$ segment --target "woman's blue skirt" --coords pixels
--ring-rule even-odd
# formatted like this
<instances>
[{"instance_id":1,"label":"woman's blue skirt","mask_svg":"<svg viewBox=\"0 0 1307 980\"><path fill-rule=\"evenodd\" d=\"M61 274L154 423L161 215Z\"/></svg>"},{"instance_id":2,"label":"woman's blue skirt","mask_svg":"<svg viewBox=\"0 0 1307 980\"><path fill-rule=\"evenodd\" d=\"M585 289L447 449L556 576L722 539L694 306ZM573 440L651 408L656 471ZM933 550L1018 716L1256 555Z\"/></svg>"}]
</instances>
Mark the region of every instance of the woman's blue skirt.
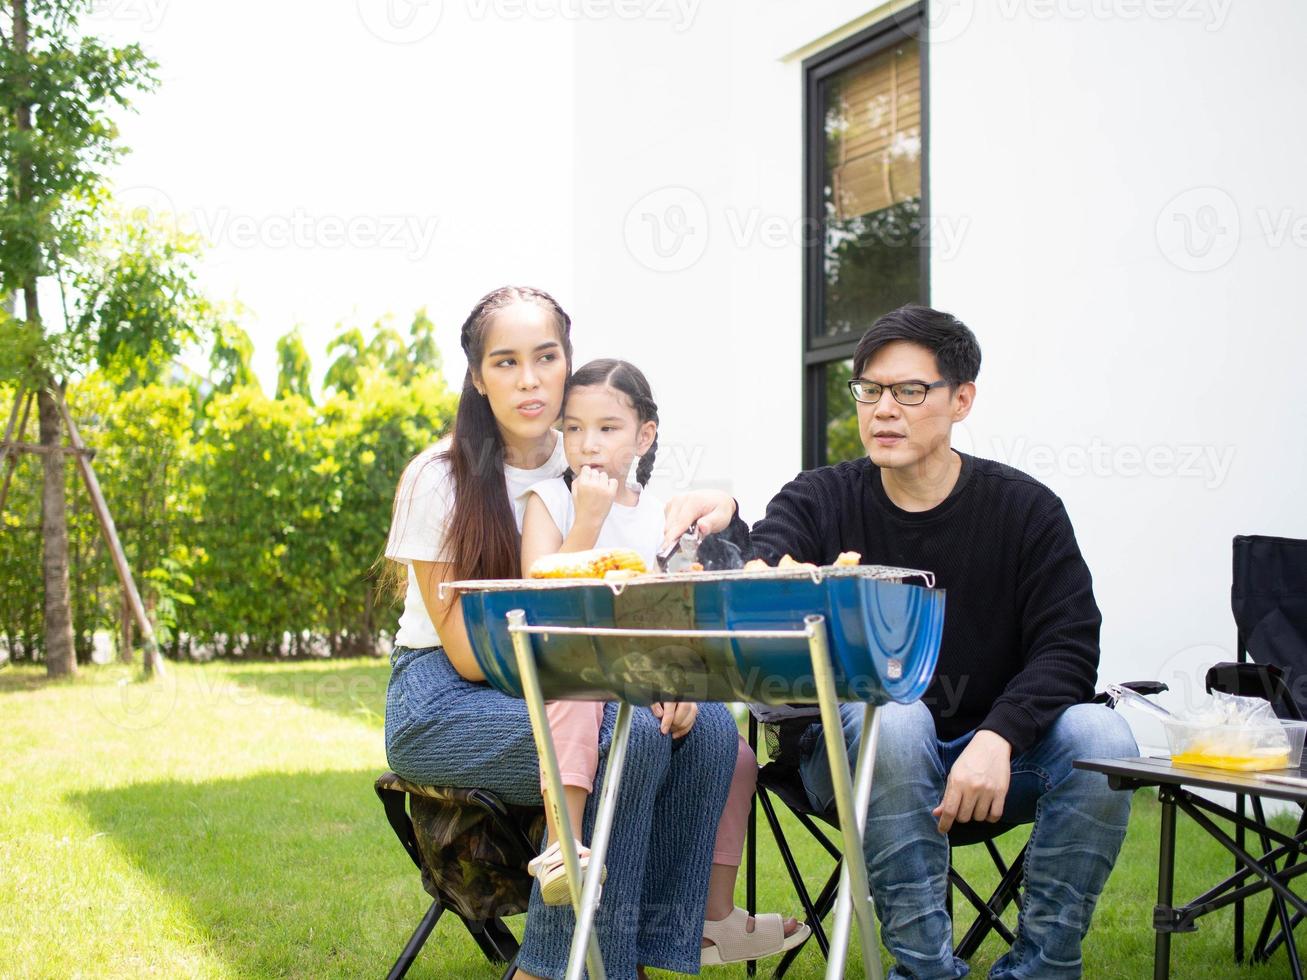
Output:
<instances>
[{"instance_id":1,"label":"woman's blue skirt","mask_svg":"<svg viewBox=\"0 0 1307 980\"><path fill-rule=\"evenodd\" d=\"M738 734L733 718L724 705L704 703L689 735L677 740L660 733L660 723L647 709L636 708L606 863L608 873L595 926L607 971L613 978L633 978L638 964L685 973L698 973L707 885L717 827L734 769ZM441 648L415 649L394 648L385 719L387 759L392 769L403 778L419 784L486 788L511 804L541 804L539 765L525 702L459 676ZM563 977L574 919L570 907L544 906L537 886L533 891L518 967L543 978ZM582 840L589 841L615 721L616 704L607 704L600 735L600 766L595 788L586 809Z\"/></svg>"}]
</instances>

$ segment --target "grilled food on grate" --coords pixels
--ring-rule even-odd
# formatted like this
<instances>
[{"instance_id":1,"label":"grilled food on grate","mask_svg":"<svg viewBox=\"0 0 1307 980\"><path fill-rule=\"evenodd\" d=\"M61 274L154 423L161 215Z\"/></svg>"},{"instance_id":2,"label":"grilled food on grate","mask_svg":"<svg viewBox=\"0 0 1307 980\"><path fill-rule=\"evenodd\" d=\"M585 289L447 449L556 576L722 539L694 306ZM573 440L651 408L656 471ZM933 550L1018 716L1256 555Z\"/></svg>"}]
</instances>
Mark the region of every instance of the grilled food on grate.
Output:
<instances>
[{"instance_id":1,"label":"grilled food on grate","mask_svg":"<svg viewBox=\"0 0 1307 980\"><path fill-rule=\"evenodd\" d=\"M533 563L528 573L530 578L604 578L608 573L619 572L637 575L647 573L647 567L638 552L631 549L609 548L544 556Z\"/></svg>"}]
</instances>

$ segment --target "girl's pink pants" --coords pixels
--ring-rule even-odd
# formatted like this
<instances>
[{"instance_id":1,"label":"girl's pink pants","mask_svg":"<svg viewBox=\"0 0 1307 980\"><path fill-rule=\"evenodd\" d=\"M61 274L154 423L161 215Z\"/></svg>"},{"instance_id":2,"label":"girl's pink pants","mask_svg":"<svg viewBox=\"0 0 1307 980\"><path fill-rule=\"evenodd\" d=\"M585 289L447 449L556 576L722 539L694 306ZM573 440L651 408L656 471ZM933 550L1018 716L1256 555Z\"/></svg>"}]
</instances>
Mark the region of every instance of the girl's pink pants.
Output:
<instances>
[{"instance_id":1,"label":"girl's pink pants","mask_svg":"<svg viewBox=\"0 0 1307 980\"><path fill-rule=\"evenodd\" d=\"M598 750L604 703L599 701L547 701L546 708L564 785L578 787L592 793L598 765ZM726 802L720 818L712 863L739 867L741 860L750 802L754 793L757 775L756 756L741 737L738 742L736 765Z\"/></svg>"}]
</instances>

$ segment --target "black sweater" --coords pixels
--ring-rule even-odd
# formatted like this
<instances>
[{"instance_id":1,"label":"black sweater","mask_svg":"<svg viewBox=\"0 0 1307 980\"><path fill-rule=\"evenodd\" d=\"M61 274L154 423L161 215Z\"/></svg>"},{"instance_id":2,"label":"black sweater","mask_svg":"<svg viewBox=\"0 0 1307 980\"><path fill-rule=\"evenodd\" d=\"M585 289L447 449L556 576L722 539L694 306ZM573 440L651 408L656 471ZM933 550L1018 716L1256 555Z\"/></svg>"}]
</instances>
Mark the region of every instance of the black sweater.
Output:
<instances>
[{"instance_id":1,"label":"black sweater","mask_svg":"<svg viewBox=\"0 0 1307 980\"><path fill-rule=\"evenodd\" d=\"M947 590L941 651L936 675L925 697L942 740L950 740L978 727L993 730L1011 743L1014 757L1037 742L1067 706L1092 699L1097 671L1101 617L1093 596L1091 576L1079 550L1070 520L1059 498L1036 480L1007 465L962 454L963 467L954 493L930 511L915 513L899 509L886 495L878 468L867 458L802 472L776 495L752 531L749 552L774 564L787 552L797 560L829 565L841 551L859 551L864 562L934 571L937 587Z\"/></svg>"}]
</instances>

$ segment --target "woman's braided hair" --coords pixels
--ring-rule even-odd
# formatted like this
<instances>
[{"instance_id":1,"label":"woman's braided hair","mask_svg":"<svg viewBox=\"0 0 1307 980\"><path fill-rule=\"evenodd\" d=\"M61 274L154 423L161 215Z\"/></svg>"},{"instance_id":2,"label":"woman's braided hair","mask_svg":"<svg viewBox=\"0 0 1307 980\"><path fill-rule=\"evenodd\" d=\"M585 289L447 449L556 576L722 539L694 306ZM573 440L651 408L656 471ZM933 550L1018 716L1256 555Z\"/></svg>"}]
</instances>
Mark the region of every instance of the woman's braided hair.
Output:
<instances>
[{"instance_id":1,"label":"woman's braided hair","mask_svg":"<svg viewBox=\"0 0 1307 980\"><path fill-rule=\"evenodd\" d=\"M607 386L625 395L631 402L640 424L651 421L657 425L659 419L657 405L653 399L650 385L644 374L631 363L616 359L600 359L589 362L574 373L568 381L567 392L580 387ZM636 480L643 488L652 475L658 442L656 429L655 436L649 448L641 457L637 467Z\"/></svg>"}]
</instances>

